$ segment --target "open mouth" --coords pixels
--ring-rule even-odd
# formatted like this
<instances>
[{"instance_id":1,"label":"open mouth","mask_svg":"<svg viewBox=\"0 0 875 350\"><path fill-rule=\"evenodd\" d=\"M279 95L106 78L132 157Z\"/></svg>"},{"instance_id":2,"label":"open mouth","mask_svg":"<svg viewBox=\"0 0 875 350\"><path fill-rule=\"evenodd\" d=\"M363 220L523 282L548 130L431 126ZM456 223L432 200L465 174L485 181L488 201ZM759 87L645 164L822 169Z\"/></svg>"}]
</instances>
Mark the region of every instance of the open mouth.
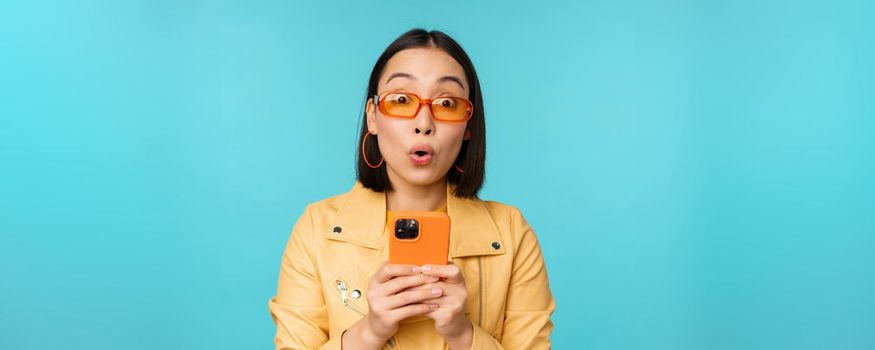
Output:
<instances>
[{"instance_id":1,"label":"open mouth","mask_svg":"<svg viewBox=\"0 0 875 350\"><path fill-rule=\"evenodd\" d=\"M433 156L430 152L423 150L417 150L410 154L410 159L414 165L422 166L431 163Z\"/></svg>"},{"instance_id":2,"label":"open mouth","mask_svg":"<svg viewBox=\"0 0 875 350\"><path fill-rule=\"evenodd\" d=\"M415 145L409 150L409 158L414 165L420 166L429 164L432 160L434 155L433 150L428 144L424 143L419 144Z\"/></svg>"}]
</instances>

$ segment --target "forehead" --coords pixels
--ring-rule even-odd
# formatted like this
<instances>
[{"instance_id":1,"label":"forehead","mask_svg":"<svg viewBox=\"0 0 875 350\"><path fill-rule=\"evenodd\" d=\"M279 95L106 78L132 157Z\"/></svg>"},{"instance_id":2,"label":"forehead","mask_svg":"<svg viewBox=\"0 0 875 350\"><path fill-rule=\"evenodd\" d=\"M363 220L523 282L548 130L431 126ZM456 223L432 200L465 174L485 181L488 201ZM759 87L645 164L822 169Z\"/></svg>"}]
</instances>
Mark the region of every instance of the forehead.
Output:
<instances>
[{"instance_id":1,"label":"forehead","mask_svg":"<svg viewBox=\"0 0 875 350\"><path fill-rule=\"evenodd\" d=\"M423 90L430 90L439 86L444 86L451 89L460 90L467 94L468 86L464 70L460 64L447 53L437 48L414 48L400 51L393 56L387 63L380 78L379 86L386 88L417 88ZM411 75L412 79L397 77L391 79L387 85L387 80L396 73L405 73ZM456 76L462 83L462 88L455 82L440 79L447 76Z\"/></svg>"}]
</instances>

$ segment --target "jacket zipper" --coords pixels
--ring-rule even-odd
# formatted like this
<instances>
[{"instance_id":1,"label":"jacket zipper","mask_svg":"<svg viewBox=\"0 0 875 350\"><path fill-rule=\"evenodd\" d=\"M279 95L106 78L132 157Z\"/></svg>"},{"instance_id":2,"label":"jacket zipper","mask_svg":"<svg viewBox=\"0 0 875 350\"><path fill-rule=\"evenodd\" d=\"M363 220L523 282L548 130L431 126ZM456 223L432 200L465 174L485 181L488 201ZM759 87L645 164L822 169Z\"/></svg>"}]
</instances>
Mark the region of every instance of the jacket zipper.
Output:
<instances>
[{"instance_id":1,"label":"jacket zipper","mask_svg":"<svg viewBox=\"0 0 875 350\"><path fill-rule=\"evenodd\" d=\"M342 303L354 311L362 317L365 317L365 313L362 312L351 304L347 296L348 287L343 280L338 279L336 282L337 286L341 293ZM392 337L387 340L388 347L394 347L395 345L394 337Z\"/></svg>"},{"instance_id":2,"label":"jacket zipper","mask_svg":"<svg viewBox=\"0 0 875 350\"><path fill-rule=\"evenodd\" d=\"M355 307L351 305L347 296L348 287L344 281L339 279L335 282L337 282L338 289L339 289L341 293L342 303L363 317L366 315L362 312Z\"/></svg>"},{"instance_id":3,"label":"jacket zipper","mask_svg":"<svg viewBox=\"0 0 875 350\"><path fill-rule=\"evenodd\" d=\"M350 304L347 294L349 288L343 280L338 279L336 282L337 286L341 293L342 303L354 311L362 317L365 317L365 314ZM479 302L480 312L478 316L478 326L482 326L483 312L484 308L483 301L483 284L482 261L480 257L478 257L478 262L480 266L478 270L479 287ZM395 343L393 337L386 342L390 347L394 347Z\"/></svg>"},{"instance_id":4,"label":"jacket zipper","mask_svg":"<svg viewBox=\"0 0 875 350\"><path fill-rule=\"evenodd\" d=\"M478 261L479 269L478 267L479 289L479 303L480 311L478 317L478 326L482 327L483 325L482 321L483 321L484 308L483 301L484 288L483 281L483 267L482 258L478 255Z\"/></svg>"}]
</instances>

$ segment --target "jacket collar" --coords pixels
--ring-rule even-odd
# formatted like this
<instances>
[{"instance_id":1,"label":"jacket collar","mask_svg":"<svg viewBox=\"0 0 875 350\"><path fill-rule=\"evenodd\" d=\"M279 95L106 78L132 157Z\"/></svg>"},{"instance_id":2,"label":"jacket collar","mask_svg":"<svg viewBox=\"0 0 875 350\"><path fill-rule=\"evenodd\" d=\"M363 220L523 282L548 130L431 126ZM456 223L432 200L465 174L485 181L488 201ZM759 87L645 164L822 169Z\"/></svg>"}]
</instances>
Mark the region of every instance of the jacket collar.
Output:
<instances>
[{"instance_id":1,"label":"jacket collar","mask_svg":"<svg viewBox=\"0 0 875 350\"><path fill-rule=\"evenodd\" d=\"M363 187L357 180L352 189L346 195L346 200L339 207L338 213L325 236L330 239L344 241L375 249L381 249L389 240L384 233L386 222L386 196L384 192L376 192ZM447 212L451 220L450 245L450 258L481 255L498 255L505 253L505 247L494 221L482 200L457 197L451 193L454 186L447 182ZM341 228L338 234L336 227Z\"/></svg>"}]
</instances>

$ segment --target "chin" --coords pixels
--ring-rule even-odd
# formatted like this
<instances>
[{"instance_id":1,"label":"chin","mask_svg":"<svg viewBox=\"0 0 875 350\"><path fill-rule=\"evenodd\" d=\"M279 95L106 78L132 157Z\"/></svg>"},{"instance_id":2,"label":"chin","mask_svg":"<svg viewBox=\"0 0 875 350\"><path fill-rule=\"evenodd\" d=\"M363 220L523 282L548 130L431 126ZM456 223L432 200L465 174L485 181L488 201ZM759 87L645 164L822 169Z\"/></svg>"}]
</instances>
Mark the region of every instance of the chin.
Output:
<instances>
[{"instance_id":1,"label":"chin","mask_svg":"<svg viewBox=\"0 0 875 350\"><path fill-rule=\"evenodd\" d=\"M411 184L420 186L424 186L433 184L439 181L443 178L443 174L439 174L433 169L431 167L427 168L410 169L405 172L401 177L406 181Z\"/></svg>"}]
</instances>

